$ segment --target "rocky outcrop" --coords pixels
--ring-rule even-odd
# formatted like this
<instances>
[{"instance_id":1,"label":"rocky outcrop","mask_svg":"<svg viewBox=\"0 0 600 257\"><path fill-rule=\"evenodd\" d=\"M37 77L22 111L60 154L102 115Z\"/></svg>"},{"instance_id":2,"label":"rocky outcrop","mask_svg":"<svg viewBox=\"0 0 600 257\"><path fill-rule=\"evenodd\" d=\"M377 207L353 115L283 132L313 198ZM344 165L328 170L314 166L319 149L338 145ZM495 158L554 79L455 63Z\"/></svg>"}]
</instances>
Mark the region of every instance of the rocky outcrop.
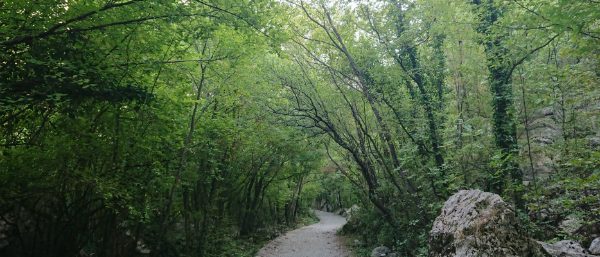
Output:
<instances>
[{"instance_id":1,"label":"rocky outcrop","mask_svg":"<svg viewBox=\"0 0 600 257\"><path fill-rule=\"evenodd\" d=\"M570 240L564 240L551 244L542 242L538 242L550 256L555 257L597 257L596 255L592 255L587 252L580 244L574 241Z\"/></svg>"},{"instance_id":2,"label":"rocky outcrop","mask_svg":"<svg viewBox=\"0 0 600 257\"><path fill-rule=\"evenodd\" d=\"M492 256L545 256L543 250L539 244L525 236L524 231L510 205L503 201L498 195L477 190L461 190L445 202L441 215L436 218L430 233L430 257L444 257L448 256L463 257Z\"/></svg>"},{"instance_id":3,"label":"rocky outcrop","mask_svg":"<svg viewBox=\"0 0 600 257\"><path fill-rule=\"evenodd\" d=\"M502 200L498 195L477 190L461 190L446 201L444 205L440 216L436 218L430 233L430 257L491 257L495 256L518 257L524 256L533 257L594 257L576 242L568 240L561 241L551 244L540 242L529 238L511 206ZM600 239L596 239L597 243L600 244Z\"/></svg>"},{"instance_id":4,"label":"rocky outcrop","mask_svg":"<svg viewBox=\"0 0 600 257\"><path fill-rule=\"evenodd\" d=\"M591 242L589 249L588 249L591 254L593 254L600 255L600 237L595 239Z\"/></svg>"},{"instance_id":5,"label":"rocky outcrop","mask_svg":"<svg viewBox=\"0 0 600 257\"><path fill-rule=\"evenodd\" d=\"M573 235L574 234L583 227L584 223L584 221L576 215L570 215L566 217L565 218L565 219L560 222L559 227L562 231L569 235Z\"/></svg>"},{"instance_id":6,"label":"rocky outcrop","mask_svg":"<svg viewBox=\"0 0 600 257\"><path fill-rule=\"evenodd\" d=\"M527 179L533 179L534 174L538 178L546 178L555 172L556 163L561 157L559 153L555 151L548 151L548 146L564 141L563 134L575 133L572 131L562 131L565 124L561 124L564 118L564 113L559 106L547 106L535 110L528 115L528 121L527 125L528 133L523 130L518 130L518 141L523 143L527 142L527 134L531 145L531 151L532 163L522 163L525 177ZM600 102L597 95L594 99L576 103L571 111L575 111L582 117L589 117L593 120L582 119L565 126L569 127L576 124L578 130L576 135L572 134L568 136L584 139L590 149L596 150L600 149L600 132L596 120L600 112ZM528 157L528 148L524 147L522 156ZM529 165L533 164L533 172Z\"/></svg>"},{"instance_id":7,"label":"rocky outcrop","mask_svg":"<svg viewBox=\"0 0 600 257\"><path fill-rule=\"evenodd\" d=\"M587 252L578 242L571 240L563 240L553 244L553 246L557 247L563 251L565 252L582 253L587 253Z\"/></svg>"},{"instance_id":8,"label":"rocky outcrop","mask_svg":"<svg viewBox=\"0 0 600 257\"><path fill-rule=\"evenodd\" d=\"M555 121L559 118L553 107L547 107L536 110L528 116L528 124L527 128L529 133L529 141L531 144L531 152L532 162L522 163L524 172L525 179L528 181L532 181L534 176L537 178L543 178L547 177L554 172L556 162L558 155L548 151L544 151L547 147L554 144L562 139L562 131L560 125ZM527 142L527 133L524 131L520 131L518 141L521 142ZM526 147L522 150L525 157L530 155L526 152L530 149ZM530 167L531 163L534 166L532 171Z\"/></svg>"}]
</instances>

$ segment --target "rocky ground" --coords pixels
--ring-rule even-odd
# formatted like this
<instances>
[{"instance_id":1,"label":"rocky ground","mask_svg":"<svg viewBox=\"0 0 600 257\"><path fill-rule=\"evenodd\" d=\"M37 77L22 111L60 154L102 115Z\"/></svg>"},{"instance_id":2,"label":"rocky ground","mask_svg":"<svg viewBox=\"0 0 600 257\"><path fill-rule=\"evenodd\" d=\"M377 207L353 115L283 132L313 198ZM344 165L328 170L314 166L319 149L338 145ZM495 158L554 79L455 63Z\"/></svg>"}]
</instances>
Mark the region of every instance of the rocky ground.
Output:
<instances>
[{"instance_id":1,"label":"rocky ground","mask_svg":"<svg viewBox=\"0 0 600 257\"><path fill-rule=\"evenodd\" d=\"M600 238L594 239L588 250L581 246L578 242L570 240L564 240L553 243L541 242L527 236L527 232L517 217L513 207L504 201L499 195L478 190L461 190L449 198L445 203L440 215L436 219L430 233L430 248L429 257L464 257L495 256L518 257L524 256L535 257L600 257Z\"/></svg>"}]
</instances>

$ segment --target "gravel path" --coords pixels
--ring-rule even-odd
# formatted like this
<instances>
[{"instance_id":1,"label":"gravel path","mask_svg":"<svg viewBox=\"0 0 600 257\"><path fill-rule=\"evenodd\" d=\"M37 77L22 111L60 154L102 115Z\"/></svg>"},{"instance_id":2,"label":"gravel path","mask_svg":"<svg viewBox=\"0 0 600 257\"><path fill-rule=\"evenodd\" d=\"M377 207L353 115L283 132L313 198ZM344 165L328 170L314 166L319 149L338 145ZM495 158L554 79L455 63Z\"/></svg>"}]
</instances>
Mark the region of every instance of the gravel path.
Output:
<instances>
[{"instance_id":1,"label":"gravel path","mask_svg":"<svg viewBox=\"0 0 600 257\"><path fill-rule=\"evenodd\" d=\"M269 243L258 252L257 257L350 257L350 254L343 245L340 239L336 235L336 230L342 227L346 222L345 218L331 213L319 211L314 211L321 221L315 224L291 231L277 238Z\"/></svg>"}]
</instances>

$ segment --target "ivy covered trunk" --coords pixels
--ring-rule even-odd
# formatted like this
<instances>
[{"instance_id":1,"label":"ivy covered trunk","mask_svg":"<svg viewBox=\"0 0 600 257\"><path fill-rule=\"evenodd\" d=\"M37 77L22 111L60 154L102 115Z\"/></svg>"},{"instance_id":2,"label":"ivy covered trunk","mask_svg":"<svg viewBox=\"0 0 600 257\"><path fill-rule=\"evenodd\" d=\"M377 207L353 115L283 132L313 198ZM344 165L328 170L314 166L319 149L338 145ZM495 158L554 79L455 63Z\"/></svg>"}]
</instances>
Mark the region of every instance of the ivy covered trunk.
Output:
<instances>
[{"instance_id":1,"label":"ivy covered trunk","mask_svg":"<svg viewBox=\"0 0 600 257\"><path fill-rule=\"evenodd\" d=\"M486 55L489 74L488 82L492 93L493 121L493 128L496 146L499 151L499 156L496 157L497 162L492 167L492 173L489 180L489 189L496 193L501 194L508 190L517 203L521 202L521 197L519 192L523 177L517 161L518 149L512 82L512 72L515 67L508 50L505 42L507 34L505 32L497 33L493 31L494 25L497 25L499 19L503 14L502 7L492 0L473 0L479 12L479 19L478 31L481 35Z\"/></svg>"}]
</instances>

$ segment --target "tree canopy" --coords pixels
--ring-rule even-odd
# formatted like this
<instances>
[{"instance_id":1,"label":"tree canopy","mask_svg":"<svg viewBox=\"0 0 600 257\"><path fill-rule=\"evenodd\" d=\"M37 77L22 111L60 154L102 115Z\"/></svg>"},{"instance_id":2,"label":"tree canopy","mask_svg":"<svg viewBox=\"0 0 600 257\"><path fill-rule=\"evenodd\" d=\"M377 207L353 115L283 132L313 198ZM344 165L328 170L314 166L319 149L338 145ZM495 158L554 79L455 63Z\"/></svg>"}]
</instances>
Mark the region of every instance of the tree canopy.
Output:
<instances>
[{"instance_id":1,"label":"tree canopy","mask_svg":"<svg viewBox=\"0 0 600 257\"><path fill-rule=\"evenodd\" d=\"M360 238L369 246L387 244L406 256L427 255L427 234L445 199L459 189L476 188L497 193L509 198L535 235L545 240L571 238L590 241L600 224L600 5L596 0L500 0L330 0L92 0L80 1L50 0L28 1L8 0L0 3L0 256L175 256L253 256L255 248L285 229L307 221L311 208L324 208L330 211L361 206L343 231ZM582 221L576 232L558 225L567 218Z\"/></svg>"}]
</instances>

